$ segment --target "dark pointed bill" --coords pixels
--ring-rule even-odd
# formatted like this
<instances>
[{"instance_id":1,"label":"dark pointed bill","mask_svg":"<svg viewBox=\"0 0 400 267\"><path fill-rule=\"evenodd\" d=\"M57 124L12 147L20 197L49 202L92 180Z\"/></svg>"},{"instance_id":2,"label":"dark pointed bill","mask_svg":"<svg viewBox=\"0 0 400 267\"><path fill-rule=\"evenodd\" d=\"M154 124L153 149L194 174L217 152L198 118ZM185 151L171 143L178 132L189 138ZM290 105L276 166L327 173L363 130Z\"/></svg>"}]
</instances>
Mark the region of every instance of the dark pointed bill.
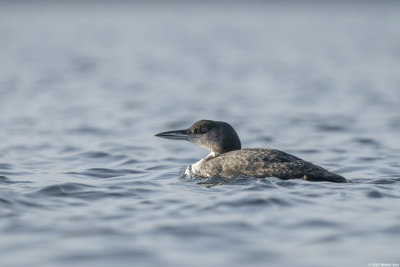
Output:
<instances>
[{"instance_id":1,"label":"dark pointed bill","mask_svg":"<svg viewBox=\"0 0 400 267\"><path fill-rule=\"evenodd\" d=\"M156 134L155 136L158 137L175 140L188 140L192 138L192 135L188 134L186 130L177 130L175 131L169 131Z\"/></svg>"}]
</instances>

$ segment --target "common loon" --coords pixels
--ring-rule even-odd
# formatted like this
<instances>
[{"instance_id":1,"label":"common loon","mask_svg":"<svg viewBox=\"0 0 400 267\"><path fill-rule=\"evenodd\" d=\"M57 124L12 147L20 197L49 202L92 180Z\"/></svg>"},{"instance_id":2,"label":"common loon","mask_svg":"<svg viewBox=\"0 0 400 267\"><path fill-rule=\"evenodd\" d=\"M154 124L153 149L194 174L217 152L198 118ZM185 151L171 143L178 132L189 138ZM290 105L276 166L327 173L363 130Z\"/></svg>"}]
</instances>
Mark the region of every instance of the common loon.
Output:
<instances>
[{"instance_id":1,"label":"common loon","mask_svg":"<svg viewBox=\"0 0 400 267\"><path fill-rule=\"evenodd\" d=\"M242 175L258 178L275 177L285 180L290 179L300 179L314 181L347 182L345 178L297 157L282 151L274 149L263 148L241 149L241 142L236 132L232 126L225 122L206 120L201 120L192 125L188 129L163 132L154 135L163 138L177 140L185 140L211 151L210 154L196 163L189 166L186 173L190 172L198 176L206 178L216 175L228 178L233 178Z\"/></svg>"}]
</instances>

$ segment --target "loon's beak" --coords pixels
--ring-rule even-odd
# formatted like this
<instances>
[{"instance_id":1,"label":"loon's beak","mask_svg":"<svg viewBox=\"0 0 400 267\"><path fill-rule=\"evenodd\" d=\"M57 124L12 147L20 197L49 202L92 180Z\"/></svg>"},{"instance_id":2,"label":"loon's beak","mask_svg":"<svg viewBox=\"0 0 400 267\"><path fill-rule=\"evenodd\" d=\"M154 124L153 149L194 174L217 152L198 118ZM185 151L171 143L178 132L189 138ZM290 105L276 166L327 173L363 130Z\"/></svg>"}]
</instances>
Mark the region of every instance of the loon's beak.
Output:
<instances>
[{"instance_id":1,"label":"loon's beak","mask_svg":"<svg viewBox=\"0 0 400 267\"><path fill-rule=\"evenodd\" d=\"M187 134L187 130L177 130L173 131L169 131L156 134L155 136L167 139L178 140L184 140L188 141L192 139L193 137L194 136L188 133Z\"/></svg>"}]
</instances>

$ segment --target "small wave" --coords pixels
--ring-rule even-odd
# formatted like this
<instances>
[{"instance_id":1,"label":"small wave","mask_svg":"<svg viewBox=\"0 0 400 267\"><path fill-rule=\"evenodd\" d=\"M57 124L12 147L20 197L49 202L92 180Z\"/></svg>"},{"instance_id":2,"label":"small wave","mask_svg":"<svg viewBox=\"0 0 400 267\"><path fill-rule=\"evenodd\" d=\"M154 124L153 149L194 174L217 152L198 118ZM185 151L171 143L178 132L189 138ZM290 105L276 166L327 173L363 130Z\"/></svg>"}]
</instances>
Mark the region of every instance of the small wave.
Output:
<instances>
[{"instance_id":1,"label":"small wave","mask_svg":"<svg viewBox=\"0 0 400 267\"><path fill-rule=\"evenodd\" d=\"M0 184L17 184L32 183L31 181L13 181L8 178L5 176L0 176Z\"/></svg>"},{"instance_id":2,"label":"small wave","mask_svg":"<svg viewBox=\"0 0 400 267\"><path fill-rule=\"evenodd\" d=\"M82 175L91 177L104 178L110 178L128 175L131 174L139 174L144 173L144 171L131 169L119 169L99 168L90 168L92 169L88 169L81 172L69 172L66 174Z\"/></svg>"},{"instance_id":3,"label":"small wave","mask_svg":"<svg viewBox=\"0 0 400 267\"><path fill-rule=\"evenodd\" d=\"M360 137L359 138L355 138L354 141L360 144L368 146L380 146L381 144L379 142L372 138Z\"/></svg>"},{"instance_id":4,"label":"small wave","mask_svg":"<svg viewBox=\"0 0 400 267\"><path fill-rule=\"evenodd\" d=\"M321 243L332 243L339 242L342 238L342 237L335 235L327 235L316 239L316 240L313 242L318 244Z\"/></svg>"},{"instance_id":5,"label":"small wave","mask_svg":"<svg viewBox=\"0 0 400 267\"><path fill-rule=\"evenodd\" d=\"M66 153L75 152L80 150L80 148L73 146L67 145L69 146L66 146L60 149L60 153L63 153L61 154Z\"/></svg>"},{"instance_id":6,"label":"small wave","mask_svg":"<svg viewBox=\"0 0 400 267\"><path fill-rule=\"evenodd\" d=\"M12 165L7 163L0 163L0 169L4 170L8 170L12 169Z\"/></svg>"},{"instance_id":7,"label":"small wave","mask_svg":"<svg viewBox=\"0 0 400 267\"><path fill-rule=\"evenodd\" d=\"M359 157L357 158L361 161L367 162L371 162L381 160L383 159L380 157Z\"/></svg>"},{"instance_id":8,"label":"small wave","mask_svg":"<svg viewBox=\"0 0 400 267\"><path fill-rule=\"evenodd\" d=\"M264 191L269 189L273 189L277 188L276 184L270 181L270 179L258 179L258 181L256 181L244 190L245 191Z\"/></svg>"},{"instance_id":9,"label":"small wave","mask_svg":"<svg viewBox=\"0 0 400 267\"><path fill-rule=\"evenodd\" d=\"M395 184L399 182L400 180L400 179L372 179L370 183L373 184Z\"/></svg>"},{"instance_id":10,"label":"small wave","mask_svg":"<svg viewBox=\"0 0 400 267\"><path fill-rule=\"evenodd\" d=\"M395 195L388 193L376 190L377 189L374 189L368 192L367 193L367 197L370 198L400 198L400 196Z\"/></svg>"},{"instance_id":11,"label":"small wave","mask_svg":"<svg viewBox=\"0 0 400 267\"><path fill-rule=\"evenodd\" d=\"M0 197L0 204L5 204L10 205L13 203L5 198L1 197Z\"/></svg>"},{"instance_id":12,"label":"small wave","mask_svg":"<svg viewBox=\"0 0 400 267\"><path fill-rule=\"evenodd\" d=\"M66 132L71 134L75 134L82 135L80 134L91 135L106 135L110 134L110 131L107 130L94 127L87 126L83 126L78 128L67 130Z\"/></svg>"},{"instance_id":13,"label":"small wave","mask_svg":"<svg viewBox=\"0 0 400 267\"><path fill-rule=\"evenodd\" d=\"M384 197L383 194L376 190L371 190L373 191L369 191L367 194L367 197L372 198L382 198Z\"/></svg>"},{"instance_id":14,"label":"small wave","mask_svg":"<svg viewBox=\"0 0 400 267\"><path fill-rule=\"evenodd\" d=\"M68 196L72 194L72 193L81 192L88 189L88 188L92 189L94 187L89 185L77 183L62 183L64 184L60 184L47 186L34 192L29 194L29 195L34 196L59 196L57 197L64 196Z\"/></svg>"},{"instance_id":15,"label":"small wave","mask_svg":"<svg viewBox=\"0 0 400 267\"><path fill-rule=\"evenodd\" d=\"M241 184L245 183L248 184L252 179L256 179L257 178L253 178L244 176L240 176L233 178L227 178L217 175L207 178L200 177L196 175L192 174L188 175L184 173L179 177L182 179L188 182L197 182L198 185L203 185L209 187L225 184Z\"/></svg>"},{"instance_id":16,"label":"small wave","mask_svg":"<svg viewBox=\"0 0 400 267\"><path fill-rule=\"evenodd\" d=\"M152 171L153 170L162 170L170 168L170 166L168 165L158 165L156 166L152 166L145 169L146 170Z\"/></svg>"},{"instance_id":17,"label":"small wave","mask_svg":"<svg viewBox=\"0 0 400 267\"><path fill-rule=\"evenodd\" d=\"M272 197L274 196L270 197L249 197L237 199L230 201L222 201L213 203L213 208L221 207L234 207L236 208L243 207L268 206L276 206L287 207L292 206L292 203L282 198L278 197Z\"/></svg>"},{"instance_id":18,"label":"small wave","mask_svg":"<svg viewBox=\"0 0 400 267\"><path fill-rule=\"evenodd\" d=\"M385 232L389 234L400 234L400 225L393 225L395 226L391 226L385 229L384 228L384 232Z\"/></svg>"},{"instance_id":19,"label":"small wave","mask_svg":"<svg viewBox=\"0 0 400 267\"><path fill-rule=\"evenodd\" d=\"M283 180L281 181L277 181L276 184L277 185L281 187L288 188L292 188L296 186L298 186L298 184L296 180Z\"/></svg>"},{"instance_id":20,"label":"small wave","mask_svg":"<svg viewBox=\"0 0 400 267\"><path fill-rule=\"evenodd\" d=\"M13 183L5 176L0 176L0 183Z\"/></svg>"},{"instance_id":21,"label":"small wave","mask_svg":"<svg viewBox=\"0 0 400 267\"><path fill-rule=\"evenodd\" d=\"M91 152L87 152L80 154L81 156L89 158L99 158L110 157L111 155L105 152L97 151L89 151Z\"/></svg>"},{"instance_id":22,"label":"small wave","mask_svg":"<svg viewBox=\"0 0 400 267\"><path fill-rule=\"evenodd\" d=\"M130 159L126 161L125 161L118 165L122 166L127 165L132 165L139 162L139 161L134 159Z\"/></svg>"},{"instance_id":23,"label":"small wave","mask_svg":"<svg viewBox=\"0 0 400 267\"><path fill-rule=\"evenodd\" d=\"M96 69L97 65L97 63L94 58L80 56L78 57L72 58L71 61L73 70L80 74L85 73L85 74L88 73L92 72Z\"/></svg>"},{"instance_id":24,"label":"small wave","mask_svg":"<svg viewBox=\"0 0 400 267\"><path fill-rule=\"evenodd\" d=\"M114 155L106 152L100 151L90 151L86 152L80 153L79 154L72 156L67 157L70 159L75 158L80 158L92 160L101 160L114 161L118 161L126 158L127 156L120 154L116 154Z\"/></svg>"},{"instance_id":25,"label":"small wave","mask_svg":"<svg viewBox=\"0 0 400 267\"><path fill-rule=\"evenodd\" d=\"M133 196L138 194L138 190L132 191L122 190L106 190L93 186L85 184L77 183L63 183L45 187L32 193L28 194L28 196L35 197L64 197L75 198L85 200L93 200L106 198L111 197L122 197Z\"/></svg>"},{"instance_id":26,"label":"small wave","mask_svg":"<svg viewBox=\"0 0 400 267\"><path fill-rule=\"evenodd\" d=\"M178 178L187 182L197 182L197 184L202 185L209 187L225 184L233 184L237 185L244 184L248 184L260 180L260 178L249 177L247 176L241 175L237 177L233 178L229 178L223 177L219 175L215 175L211 177L207 178L201 177L196 175L191 172L188 175L185 170Z\"/></svg>"},{"instance_id":27,"label":"small wave","mask_svg":"<svg viewBox=\"0 0 400 267\"><path fill-rule=\"evenodd\" d=\"M28 172L18 171L19 172L13 171L0 171L0 175L4 176L7 175L23 175L28 174Z\"/></svg>"},{"instance_id":28,"label":"small wave","mask_svg":"<svg viewBox=\"0 0 400 267\"><path fill-rule=\"evenodd\" d=\"M291 227L296 227L305 228L303 227L310 228L308 227L315 228L338 228L342 227L342 224L332 221L323 220L319 219L310 219L312 220L308 220L297 223L296 223Z\"/></svg>"},{"instance_id":29,"label":"small wave","mask_svg":"<svg viewBox=\"0 0 400 267\"><path fill-rule=\"evenodd\" d=\"M316 126L319 131L326 132L337 132L349 130L348 129L347 127L342 125L325 124L321 124Z\"/></svg>"},{"instance_id":30,"label":"small wave","mask_svg":"<svg viewBox=\"0 0 400 267\"><path fill-rule=\"evenodd\" d=\"M295 151L302 154L315 154L320 153L320 150L314 149L304 149L300 150Z\"/></svg>"},{"instance_id":31,"label":"small wave","mask_svg":"<svg viewBox=\"0 0 400 267\"><path fill-rule=\"evenodd\" d=\"M348 167L343 167L336 170L335 171L335 172L340 174L342 175L346 173L360 171L364 170L366 168L363 166L346 166Z\"/></svg>"}]
</instances>

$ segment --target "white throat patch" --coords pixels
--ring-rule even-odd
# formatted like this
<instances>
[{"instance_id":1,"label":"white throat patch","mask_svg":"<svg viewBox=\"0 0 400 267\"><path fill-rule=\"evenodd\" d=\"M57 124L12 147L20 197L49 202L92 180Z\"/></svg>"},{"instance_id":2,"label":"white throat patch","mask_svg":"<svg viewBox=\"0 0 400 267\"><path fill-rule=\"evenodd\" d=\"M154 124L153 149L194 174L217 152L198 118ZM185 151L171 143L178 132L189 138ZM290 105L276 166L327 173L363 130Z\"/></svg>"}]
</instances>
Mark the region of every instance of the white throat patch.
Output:
<instances>
[{"instance_id":1,"label":"white throat patch","mask_svg":"<svg viewBox=\"0 0 400 267\"><path fill-rule=\"evenodd\" d=\"M185 171L185 174L188 175L196 175L205 177L209 177L209 175L207 173L201 172L201 168L203 163L211 158L213 158L216 156L215 152L211 152L208 156L195 163L189 166L188 167Z\"/></svg>"}]
</instances>

